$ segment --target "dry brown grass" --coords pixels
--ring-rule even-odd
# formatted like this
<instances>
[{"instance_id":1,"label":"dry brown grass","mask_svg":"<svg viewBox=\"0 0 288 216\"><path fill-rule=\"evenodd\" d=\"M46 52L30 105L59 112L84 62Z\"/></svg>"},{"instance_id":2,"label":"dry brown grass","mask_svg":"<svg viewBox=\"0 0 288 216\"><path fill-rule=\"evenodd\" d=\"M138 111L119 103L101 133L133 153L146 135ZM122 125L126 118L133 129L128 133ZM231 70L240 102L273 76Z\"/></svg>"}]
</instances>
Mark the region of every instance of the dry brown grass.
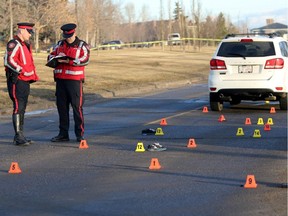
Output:
<instances>
[{"instance_id":1,"label":"dry brown grass","mask_svg":"<svg viewBox=\"0 0 288 216\"><path fill-rule=\"evenodd\" d=\"M92 51L89 65L86 68L86 79L84 87L84 91L87 99L93 99L103 97L123 96L136 93L135 90L146 91L152 90L152 88L145 88L151 86L155 89L155 85L158 89L167 85L167 83L173 83L181 81L192 82L196 79L204 82L207 80L209 69L209 61L215 48L203 48L201 52L189 50L183 50L175 47L171 50L167 48L163 52L162 48L110 50L100 51ZM31 85L31 93L28 104L27 111L55 107L55 82L54 84L52 69L45 66L47 53L34 54L35 65L39 76L41 80ZM1 99L0 108L0 114L7 114L12 112L11 108L12 104L8 96L6 88L6 80L3 66L1 66L2 72L0 75L0 95Z\"/></svg>"}]
</instances>

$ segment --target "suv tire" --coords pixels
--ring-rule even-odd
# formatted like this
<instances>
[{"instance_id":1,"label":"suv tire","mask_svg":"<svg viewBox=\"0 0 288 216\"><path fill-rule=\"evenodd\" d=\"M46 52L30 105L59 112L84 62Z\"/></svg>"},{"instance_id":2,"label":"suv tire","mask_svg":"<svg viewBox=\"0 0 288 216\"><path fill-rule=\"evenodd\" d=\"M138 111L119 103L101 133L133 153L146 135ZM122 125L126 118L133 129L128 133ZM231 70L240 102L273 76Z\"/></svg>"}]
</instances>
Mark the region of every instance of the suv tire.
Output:
<instances>
[{"instance_id":1,"label":"suv tire","mask_svg":"<svg viewBox=\"0 0 288 216\"><path fill-rule=\"evenodd\" d=\"M223 103L219 102L214 102L210 101L210 107L212 111L222 111L223 109Z\"/></svg>"},{"instance_id":2,"label":"suv tire","mask_svg":"<svg viewBox=\"0 0 288 216\"><path fill-rule=\"evenodd\" d=\"M219 98L218 94L212 93L210 93L210 107L212 111L222 111L223 109L223 103Z\"/></svg>"},{"instance_id":3,"label":"suv tire","mask_svg":"<svg viewBox=\"0 0 288 216\"><path fill-rule=\"evenodd\" d=\"M279 101L279 105L281 110L287 110L287 92L285 97L280 97Z\"/></svg>"}]
</instances>

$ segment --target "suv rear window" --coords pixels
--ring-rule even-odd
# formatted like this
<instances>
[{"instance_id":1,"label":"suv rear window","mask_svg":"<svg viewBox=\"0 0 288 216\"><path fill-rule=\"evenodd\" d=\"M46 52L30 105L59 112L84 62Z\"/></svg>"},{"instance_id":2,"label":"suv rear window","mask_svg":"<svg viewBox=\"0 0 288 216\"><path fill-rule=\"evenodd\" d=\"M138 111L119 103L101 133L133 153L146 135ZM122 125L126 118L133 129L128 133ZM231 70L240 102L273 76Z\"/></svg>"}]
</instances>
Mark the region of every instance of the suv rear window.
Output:
<instances>
[{"instance_id":1,"label":"suv rear window","mask_svg":"<svg viewBox=\"0 0 288 216\"><path fill-rule=\"evenodd\" d=\"M273 42L223 42L218 52L217 56L228 57L262 57L275 55L275 51Z\"/></svg>"}]
</instances>

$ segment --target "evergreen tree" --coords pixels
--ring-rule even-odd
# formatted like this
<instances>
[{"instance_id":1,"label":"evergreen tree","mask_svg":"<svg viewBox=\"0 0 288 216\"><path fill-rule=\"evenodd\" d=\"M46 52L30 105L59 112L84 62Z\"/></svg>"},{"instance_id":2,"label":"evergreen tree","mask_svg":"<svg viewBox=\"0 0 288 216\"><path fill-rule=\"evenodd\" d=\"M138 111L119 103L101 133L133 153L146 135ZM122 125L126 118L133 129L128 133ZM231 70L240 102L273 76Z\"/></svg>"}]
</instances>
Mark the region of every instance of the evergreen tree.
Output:
<instances>
[{"instance_id":1,"label":"evergreen tree","mask_svg":"<svg viewBox=\"0 0 288 216\"><path fill-rule=\"evenodd\" d=\"M223 13L221 12L220 12L217 18L216 23L216 27L215 38L221 38L225 37L226 34L227 36L228 31L226 25L226 21Z\"/></svg>"},{"instance_id":2,"label":"evergreen tree","mask_svg":"<svg viewBox=\"0 0 288 216\"><path fill-rule=\"evenodd\" d=\"M175 8L173 12L174 14L174 18L175 20L179 20L181 17L182 15L183 17L183 11L180 5L179 1L175 3Z\"/></svg>"}]
</instances>

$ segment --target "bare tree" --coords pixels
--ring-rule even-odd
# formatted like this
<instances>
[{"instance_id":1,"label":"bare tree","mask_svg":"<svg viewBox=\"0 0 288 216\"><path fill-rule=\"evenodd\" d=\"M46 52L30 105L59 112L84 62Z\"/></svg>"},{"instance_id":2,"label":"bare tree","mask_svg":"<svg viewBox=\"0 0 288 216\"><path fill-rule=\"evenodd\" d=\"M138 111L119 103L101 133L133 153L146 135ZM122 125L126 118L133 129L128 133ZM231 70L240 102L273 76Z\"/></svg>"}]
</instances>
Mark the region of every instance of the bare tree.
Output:
<instances>
[{"instance_id":1,"label":"bare tree","mask_svg":"<svg viewBox=\"0 0 288 216\"><path fill-rule=\"evenodd\" d=\"M120 39L126 42L140 41L163 40L168 33L179 32L182 37L217 37L222 35L226 32L236 32L237 28L231 23L229 17L227 19L223 14L217 17L217 19L210 15L203 21L200 0L192 0L192 13L191 20L188 20L188 16L185 16L183 0L176 1L175 8L171 9L173 0L160 0L160 9L159 14L160 16L158 20L149 21L149 10L147 5L143 5L141 13L137 18L140 22L136 22L136 16L135 7L134 3L129 3L123 6L125 10L121 11L122 5L121 1L109 0L10 0L1 0L0 9L0 16L1 20L0 27L1 37L11 38L17 22L35 22L35 47L38 52L42 42L47 43L52 40L56 42L61 36L60 26L68 22L75 22L77 25L77 33L79 37L84 38L89 43L94 46L108 40ZM163 3L167 4L168 14L169 20L164 20L164 13L166 13ZM247 29L247 26L238 24L238 27ZM219 31L216 33L216 25ZM174 15L174 20L171 16Z\"/></svg>"},{"instance_id":2,"label":"bare tree","mask_svg":"<svg viewBox=\"0 0 288 216\"><path fill-rule=\"evenodd\" d=\"M126 40L130 41L134 41L133 42L137 40L135 35L134 33L135 13L135 7L133 3L131 2L130 2L125 5L125 10L127 18L127 21L129 25L126 27L128 27L128 31L126 32L127 38Z\"/></svg>"},{"instance_id":3,"label":"bare tree","mask_svg":"<svg viewBox=\"0 0 288 216\"><path fill-rule=\"evenodd\" d=\"M163 0L160 0L160 26L161 24L160 28L161 34L160 38L162 42L164 39L164 30L163 15L164 12L163 9L164 11L163 6Z\"/></svg>"},{"instance_id":4,"label":"bare tree","mask_svg":"<svg viewBox=\"0 0 288 216\"><path fill-rule=\"evenodd\" d=\"M13 35L13 15L12 4L12 0L9 0L9 7L10 21L10 39L12 39Z\"/></svg>"},{"instance_id":5,"label":"bare tree","mask_svg":"<svg viewBox=\"0 0 288 216\"><path fill-rule=\"evenodd\" d=\"M169 21L168 28L168 33L172 33L172 21L171 6L171 0L168 0L168 17Z\"/></svg>"},{"instance_id":6,"label":"bare tree","mask_svg":"<svg viewBox=\"0 0 288 216\"><path fill-rule=\"evenodd\" d=\"M130 24L134 22L135 22L135 5L131 2L130 2L126 4L125 9L126 14L127 18L127 22Z\"/></svg>"},{"instance_id":7,"label":"bare tree","mask_svg":"<svg viewBox=\"0 0 288 216\"><path fill-rule=\"evenodd\" d=\"M93 15L94 11L93 4L93 0L87 0L83 1L85 2L84 9L85 7L85 13L82 14L85 16L85 22L82 23L83 26L82 31L82 32L86 32L86 42L89 42L90 37L89 37L90 35L93 31L93 27L94 19Z\"/></svg>"},{"instance_id":8,"label":"bare tree","mask_svg":"<svg viewBox=\"0 0 288 216\"><path fill-rule=\"evenodd\" d=\"M145 3L142 7L140 15L140 19L138 19L142 21L140 22L147 22L149 18L149 10L147 5Z\"/></svg>"},{"instance_id":9,"label":"bare tree","mask_svg":"<svg viewBox=\"0 0 288 216\"><path fill-rule=\"evenodd\" d=\"M142 21L136 24L136 31L136 42L145 41L147 40L147 34L148 27L147 22L149 18L148 7L147 5L143 5L141 11L139 19L140 20Z\"/></svg>"},{"instance_id":10,"label":"bare tree","mask_svg":"<svg viewBox=\"0 0 288 216\"><path fill-rule=\"evenodd\" d=\"M201 4L200 0L192 0L192 24L193 22L192 32L193 38L199 38L201 33L201 23L202 15ZM195 40L193 41L194 49L196 49L196 42ZM199 40L198 44L200 50L201 45ZM197 3L197 8L196 6Z\"/></svg>"},{"instance_id":11,"label":"bare tree","mask_svg":"<svg viewBox=\"0 0 288 216\"><path fill-rule=\"evenodd\" d=\"M63 21L67 17L59 16L55 17L55 5L57 5L57 10L62 11L66 11L67 4L67 0L36 0L38 1L32 0L28 0L27 2L27 6L26 10L29 11L28 19L35 22L35 47L36 51L39 51L39 39L40 33L43 29L43 28L47 27L49 23L53 20L59 20L59 22Z\"/></svg>"},{"instance_id":12,"label":"bare tree","mask_svg":"<svg viewBox=\"0 0 288 216\"><path fill-rule=\"evenodd\" d=\"M103 10L102 12L104 5L103 7L103 2L102 0L98 0L94 2L94 26L92 40L92 46L95 46L100 43L101 37L100 35L101 31L101 25L103 17L102 14Z\"/></svg>"},{"instance_id":13,"label":"bare tree","mask_svg":"<svg viewBox=\"0 0 288 216\"><path fill-rule=\"evenodd\" d=\"M9 39L13 39L14 30L17 22L23 22L23 20L20 20L19 14L22 14L24 18L26 15L25 8L26 4L26 0L17 0L19 1L13 0L1 0L0 9L0 16L1 20L0 25L1 32L5 38Z\"/></svg>"},{"instance_id":14,"label":"bare tree","mask_svg":"<svg viewBox=\"0 0 288 216\"><path fill-rule=\"evenodd\" d=\"M76 21L78 24L79 26L79 22L78 11L78 0L74 0L75 8L75 13Z\"/></svg>"},{"instance_id":15,"label":"bare tree","mask_svg":"<svg viewBox=\"0 0 288 216\"><path fill-rule=\"evenodd\" d=\"M119 26L122 22L122 18L119 10L120 6L120 5L114 3L110 0L94 0L94 4L89 6L93 8L93 21L91 33L92 34L91 39L91 45L93 46L107 40L111 40L118 35L119 35ZM82 21L85 22L85 20Z\"/></svg>"}]
</instances>

